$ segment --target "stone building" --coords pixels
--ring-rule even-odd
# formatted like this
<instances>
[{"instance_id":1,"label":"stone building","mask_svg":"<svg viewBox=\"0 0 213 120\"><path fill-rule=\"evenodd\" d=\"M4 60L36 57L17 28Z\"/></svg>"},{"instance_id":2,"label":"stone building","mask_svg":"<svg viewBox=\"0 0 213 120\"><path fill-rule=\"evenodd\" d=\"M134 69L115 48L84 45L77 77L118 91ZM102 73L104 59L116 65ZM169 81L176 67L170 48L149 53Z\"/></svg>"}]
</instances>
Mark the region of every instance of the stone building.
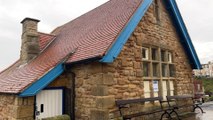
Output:
<instances>
[{"instance_id":1,"label":"stone building","mask_svg":"<svg viewBox=\"0 0 213 120\"><path fill-rule=\"evenodd\" d=\"M112 112L116 110L115 100L122 99L127 99L170 95L193 94L193 82L192 69L201 69L200 63L193 46L177 6L175 0L111 0L106 3L72 21L65 24L57 28L50 34L37 32L37 24L39 20L28 18L24 19L21 23L23 24L22 46L20 59L8 68L0 73L0 119L17 120L26 120L39 119L56 115L67 114L71 116L72 120L107 120L116 116Z\"/></svg>"}]
</instances>

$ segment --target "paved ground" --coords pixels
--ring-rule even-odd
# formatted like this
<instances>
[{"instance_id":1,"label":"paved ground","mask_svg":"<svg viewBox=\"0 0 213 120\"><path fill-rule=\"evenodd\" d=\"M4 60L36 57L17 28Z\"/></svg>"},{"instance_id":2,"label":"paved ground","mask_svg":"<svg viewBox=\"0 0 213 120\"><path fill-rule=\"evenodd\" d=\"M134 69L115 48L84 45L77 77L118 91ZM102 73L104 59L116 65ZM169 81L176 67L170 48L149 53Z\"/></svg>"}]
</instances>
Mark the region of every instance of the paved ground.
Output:
<instances>
[{"instance_id":1,"label":"paved ground","mask_svg":"<svg viewBox=\"0 0 213 120\"><path fill-rule=\"evenodd\" d=\"M203 113L199 113L194 115L189 115L191 116L183 119L181 120L213 120L213 101L211 102L204 103L201 107L203 108L203 109L205 113L201 114Z\"/></svg>"}]
</instances>

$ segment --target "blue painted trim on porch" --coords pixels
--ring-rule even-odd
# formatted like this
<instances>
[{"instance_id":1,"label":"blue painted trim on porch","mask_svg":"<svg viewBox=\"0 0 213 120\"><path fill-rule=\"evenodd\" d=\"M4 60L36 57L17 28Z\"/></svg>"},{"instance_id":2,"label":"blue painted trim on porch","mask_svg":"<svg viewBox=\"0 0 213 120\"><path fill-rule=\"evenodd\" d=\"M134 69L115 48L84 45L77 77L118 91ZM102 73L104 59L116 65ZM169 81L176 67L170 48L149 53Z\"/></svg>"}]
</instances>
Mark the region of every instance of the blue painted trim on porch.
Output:
<instances>
[{"instance_id":1,"label":"blue painted trim on porch","mask_svg":"<svg viewBox=\"0 0 213 120\"><path fill-rule=\"evenodd\" d=\"M192 67L195 69L201 69L202 67L200 63L199 59L196 52L191 40L191 39L188 33L187 29L185 25L182 17L178 8L177 4L175 0L169 0L169 4L173 14L174 14L173 17L174 17L179 28L181 33L181 36L182 34L184 38L183 42L185 43L184 46L187 53L189 57L191 64L192 62Z\"/></svg>"},{"instance_id":2,"label":"blue painted trim on porch","mask_svg":"<svg viewBox=\"0 0 213 120\"><path fill-rule=\"evenodd\" d=\"M19 94L19 97L27 97L36 95L37 93L43 89L50 83L54 80L60 75L63 73L64 69L63 63L60 63L47 73L41 78L28 87L28 88Z\"/></svg>"},{"instance_id":3,"label":"blue painted trim on porch","mask_svg":"<svg viewBox=\"0 0 213 120\"><path fill-rule=\"evenodd\" d=\"M112 46L105 56L100 60L100 62L111 63L114 61L121 51L124 45L127 41L130 36L135 29L142 18L148 9L150 5L151 5L153 0L144 0L136 11L133 16L118 37L116 41Z\"/></svg>"}]
</instances>

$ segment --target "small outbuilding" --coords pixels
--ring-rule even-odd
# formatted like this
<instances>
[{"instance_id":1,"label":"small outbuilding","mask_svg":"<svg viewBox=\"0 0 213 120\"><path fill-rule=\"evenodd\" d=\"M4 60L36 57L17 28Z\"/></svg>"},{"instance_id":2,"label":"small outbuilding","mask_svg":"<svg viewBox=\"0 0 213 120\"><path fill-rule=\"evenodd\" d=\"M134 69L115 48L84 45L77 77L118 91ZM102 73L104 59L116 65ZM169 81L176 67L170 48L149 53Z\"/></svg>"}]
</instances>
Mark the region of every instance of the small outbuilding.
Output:
<instances>
[{"instance_id":1,"label":"small outbuilding","mask_svg":"<svg viewBox=\"0 0 213 120\"><path fill-rule=\"evenodd\" d=\"M85 14L57 28L51 34L42 33L37 31L37 24L39 20L30 18L26 18L21 22L23 26L21 53L20 59L8 68L0 73L0 119L5 120L37 120L48 117L65 114L69 115L74 120L104 120L113 119L115 116L114 112L117 108L114 101L121 99L143 98L161 96L165 98L168 95L194 94L192 69L200 69L201 66L195 50L182 18L175 0L111 0Z\"/></svg>"}]
</instances>

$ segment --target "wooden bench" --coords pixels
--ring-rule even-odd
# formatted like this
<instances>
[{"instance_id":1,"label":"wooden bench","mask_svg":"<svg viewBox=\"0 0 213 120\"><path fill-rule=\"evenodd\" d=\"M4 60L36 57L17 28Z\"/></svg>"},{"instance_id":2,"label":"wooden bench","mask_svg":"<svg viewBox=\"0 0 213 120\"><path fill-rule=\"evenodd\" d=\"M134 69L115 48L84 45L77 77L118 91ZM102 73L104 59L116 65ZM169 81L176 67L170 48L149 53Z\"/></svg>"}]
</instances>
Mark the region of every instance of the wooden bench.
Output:
<instances>
[{"instance_id":1,"label":"wooden bench","mask_svg":"<svg viewBox=\"0 0 213 120\"><path fill-rule=\"evenodd\" d=\"M192 109L193 107L192 112L195 112L195 109L199 108L200 109L202 113L204 113L203 109L199 106L200 104L201 103L197 103L192 95L178 95L174 96L167 96L167 101L170 108L172 107L174 109L171 109L170 113L170 117L172 113L175 113L179 120L180 120L180 118L177 112L178 109L183 108L192 107ZM182 104L179 103L181 102Z\"/></svg>"},{"instance_id":2,"label":"wooden bench","mask_svg":"<svg viewBox=\"0 0 213 120\"><path fill-rule=\"evenodd\" d=\"M120 114L123 119L124 120L131 120L131 118L139 117L144 115L155 114L153 113L158 113L162 112L160 120L165 116L163 115L167 115L168 118L171 119L171 117L169 113L170 110L171 112L171 109L167 107L162 106L163 102L166 102L167 105L167 101L163 101L163 98L161 97L154 97L152 98L142 98L138 99L122 100L118 100L116 101L116 105L118 106ZM159 105L161 106L156 109L143 112L145 111L136 112L127 114L123 114L125 113L121 110L125 110L129 111L127 110L131 108L131 104L136 104L140 105L138 104L144 105L146 101L147 102L153 103L156 102L157 101L161 104ZM141 109L142 111L142 108Z\"/></svg>"}]
</instances>

